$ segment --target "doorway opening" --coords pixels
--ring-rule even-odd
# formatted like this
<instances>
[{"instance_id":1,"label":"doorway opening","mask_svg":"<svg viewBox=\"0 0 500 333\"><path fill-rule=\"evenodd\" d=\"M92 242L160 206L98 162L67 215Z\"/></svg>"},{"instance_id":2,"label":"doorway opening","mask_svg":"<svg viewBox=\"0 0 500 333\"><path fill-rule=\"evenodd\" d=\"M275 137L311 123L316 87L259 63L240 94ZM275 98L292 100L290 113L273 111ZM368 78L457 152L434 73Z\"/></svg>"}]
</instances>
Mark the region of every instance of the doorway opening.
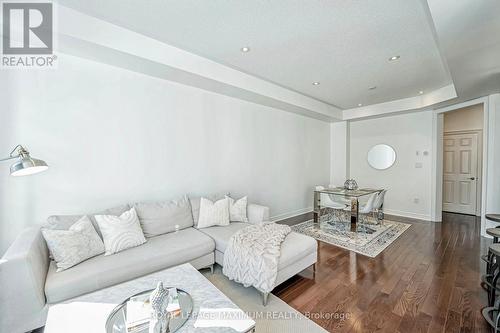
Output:
<instances>
[{"instance_id":1,"label":"doorway opening","mask_svg":"<svg viewBox=\"0 0 500 333\"><path fill-rule=\"evenodd\" d=\"M481 103L445 112L443 117L442 162L442 211L453 213L481 216L482 202L483 141L484 123L484 105Z\"/></svg>"}]
</instances>

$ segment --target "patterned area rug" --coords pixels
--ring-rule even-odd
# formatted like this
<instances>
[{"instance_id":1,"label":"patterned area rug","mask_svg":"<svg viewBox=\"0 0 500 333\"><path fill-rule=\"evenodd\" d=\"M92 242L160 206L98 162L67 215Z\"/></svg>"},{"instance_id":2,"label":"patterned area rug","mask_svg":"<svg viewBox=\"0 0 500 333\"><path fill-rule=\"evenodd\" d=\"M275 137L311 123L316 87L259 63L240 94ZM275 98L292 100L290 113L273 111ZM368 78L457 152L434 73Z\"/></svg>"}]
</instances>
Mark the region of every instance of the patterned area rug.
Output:
<instances>
[{"instance_id":1,"label":"patterned area rug","mask_svg":"<svg viewBox=\"0 0 500 333\"><path fill-rule=\"evenodd\" d=\"M293 231L307 235L324 242L373 258L379 254L393 242L411 226L411 224L385 220L379 225L375 225L369 224L359 228L359 232L350 232L350 223L342 222L322 221L318 224L310 220L291 227Z\"/></svg>"}]
</instances>

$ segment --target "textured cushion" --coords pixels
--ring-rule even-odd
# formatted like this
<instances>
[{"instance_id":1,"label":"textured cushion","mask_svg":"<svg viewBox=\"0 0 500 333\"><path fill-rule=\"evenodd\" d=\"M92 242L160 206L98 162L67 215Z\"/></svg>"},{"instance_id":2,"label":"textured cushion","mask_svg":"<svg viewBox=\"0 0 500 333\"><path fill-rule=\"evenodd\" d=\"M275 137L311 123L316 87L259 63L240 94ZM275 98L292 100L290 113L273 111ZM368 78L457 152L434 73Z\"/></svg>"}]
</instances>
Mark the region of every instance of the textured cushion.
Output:
<instances>
[{"instance_id":1,"label":"textured cushion","mask_svg":"<svg viewBox=\"0 0 500 333\"><path fill-rule=\"evenodd\" d=\"M228 226L216 226L200 229L200 231L211 237L215 242L216 250L223 252L225 252L228 242L232 235L241 229L251 225L252 224L238 222L234 222L229 224Z\"/></svg>"},{"instance_id":2,"label":"textured cushion","mask_svg":"<svg viewBox=\"0 0 500 333\"><path fill-rule=\"evenodd\" d=\"M278 270L290 265L317 250L317 244L314 238L304 235L296 233L292 231L287 236L283 242L281 248L281 253L278 266ZM216 226L202 229L199 230L211 237L216 242L216 250L224 253L227 247L229 240L234 233L241 229L251 225L247 223L231 223L229 226L225 227Z\"/></svg>"},{"instance_id":3,"label":"textured cushion","mask_svg":"<svg viewBox=\"0 0 500 333\"><path fill-rule=\"evenodd\" d=\"M230 199L226 198L213 202L205 198L201 198L200 205L200 210L198 223L197 228L204 228L217 225L222 226L226 226L230 224L229 213L229 200Z\"/></svg>"},{"instance_id":4,"label":"textured cushion","mask_svg":"<svg viewBox=\"0 0 500 333\"><path fill-rule=\"evenodd\" d=\"M132 248L110 256L101 255L90 259L65 271L56 273L54 264L49 269L45 286L45 291L49 304L58 302L123 282L164 269L188 262L213 252L215 247L214 241L208 236L193 228L188 228L177 232L165 234L148 239L148 242L140 246Z\"/></svg>"},{"instance_id":5,"label":"textured cushion","mask_svg":"<svg viewBox=\"0 0 500 333\"><path fill-rule=\"evenodd\" d=\"M144 203L138 203L134 204L143 232L146 237L151 237L187 228L193 226L193 219L190 204L188 199L186 196L178 200L160 202Z\"/></svg>"},{"instance_id":6,"label":"textured cushion","mask_svg":"<svg viewBox=\"0 0 500 333\"><path fill-rule=\"evenodd\" d=\"M194 225L196 227L198 223L199 218L199 214L201 197L190 197L189 199L191 207ZM225 194L215 194L204 196L206 198L212 201L217 201L224 198L225 196L230 194L228 193Z\"/></svg>"},{"instance_id":7,"label":"textured cushion","mask_svg":"<svg viewBox=\"0 0 500 333\"><path fill-rule=\"evenodd\" d=\"M228 196L225 197L228 198L229 202L230 220L232 222L248 222L247 213L247 196L241 198L237 200L234 199Z\"/></svg>"},{"instance_id":8,"label":"textured cushion","mask_svg":"<svg viewBox=\"0 0 500 333\"><path fill-rule=\"evenodd\" d=\"M67 230L76 222L81 219L85 215L56 215L48 217L47 222L42 226L45 228L61 230ZM87 214L92 222L98 234L102 239L102 235L100 231L97 223L93 215L113 215L118 216L127 211L130 210L130 206L127 204L107 209L99 213Z\"/></svg>"},{"instance_id":9,"label":"textured cushion","mask_svg":"<svg viewBox=\"0 0 500 333\"><path fill-rule=\"evenodd\" d=\"M87 259L103 253L104 251L104 245L94 228L88 217L84 216L67 230L55 230L42 228L41 230L45 240L51 252L56 263L58 272L71 267Z\"/></svg>"},{"instance_id":10,"label":"textured cushion","mask_svg":"<svg viewBox=\"0 0 500 333\"><path fill-rule=\"evenodd\" d=\"M133 207L129 211L125 212L119 216L109 215L96 215L95 218L98 224L102 234L105 247L105 255L110 255L132 247L138 246L146 242L145 238L138 219L137 214Z\"/></svg>"},{"instance_id":11,"label":"textured cushion","mask_svg":"<svg viewBox=\"0 0 500 333\"><path fill-rule=\"evenodd\" d=\"M316 251L317 251L317 242L314 238L301 234L291 231L293 232L289 233L282 244L281 251L281 255L279 263L279 269L285 268L290 265Z\"/></svg>"}]
</instances>

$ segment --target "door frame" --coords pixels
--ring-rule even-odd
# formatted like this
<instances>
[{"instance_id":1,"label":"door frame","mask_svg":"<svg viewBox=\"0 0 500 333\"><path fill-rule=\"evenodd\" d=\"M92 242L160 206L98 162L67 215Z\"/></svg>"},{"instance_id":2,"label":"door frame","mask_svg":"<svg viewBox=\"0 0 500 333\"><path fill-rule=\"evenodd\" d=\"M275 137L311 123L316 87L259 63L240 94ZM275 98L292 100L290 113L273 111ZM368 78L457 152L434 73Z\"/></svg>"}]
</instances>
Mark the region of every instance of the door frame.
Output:
<instances>
[{"instance_id":1,"label":"door frame","mask_svg":"<svg viewBox=\"0 0 500 333\"><path fill-rule=\"evenodd\" d=\"M476 199L476 205L475 216L481 216L482 204L482 197L483 169L482 167L484 163L483 158L483 129L474 129L472 130L467 130L451 131L443 132L443 137L446 135L474 134L478 135L477 136L477 154L478 158L477 163ZM443 186L443 183L440 185Z\"/></svg>"},{"instance_id":2,"label":"door frame","mask_svg":"<svg viewBox=\"0 0 500 333\"><path fill-rule=\"evenodd\" d=\"M443 146L444 124L444 113L449 112L466 107L479 104L483 104L483 117L482 142L482 165L481 172L482 176L481 183L481 203L480 208L481 224L484 224L484 218L486 210L487 194L487 176L488 158L489 108L489 100L487 96L439 109L433 110L433 123L432 158L431 205L431 218L433 222L442 222L442 205L443 163Z\"/></svg>"}]
</instances>

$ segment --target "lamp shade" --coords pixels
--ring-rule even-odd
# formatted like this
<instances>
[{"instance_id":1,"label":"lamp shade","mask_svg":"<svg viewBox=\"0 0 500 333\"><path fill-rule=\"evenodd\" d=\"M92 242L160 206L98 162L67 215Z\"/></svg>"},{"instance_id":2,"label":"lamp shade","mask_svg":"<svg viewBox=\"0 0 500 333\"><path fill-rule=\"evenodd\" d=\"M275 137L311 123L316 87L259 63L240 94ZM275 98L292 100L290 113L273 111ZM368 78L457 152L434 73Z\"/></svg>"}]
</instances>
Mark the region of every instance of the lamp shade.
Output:
<instances>
[{"instance_id":1,"label":"lamp shade","mask_svg":"<svg viewBox=\"0 0 500 333\"><path fill-rule=\"evenodd\" d=\"M13 176L22 176L34 174L47 170L48 166L46 162L38 159L32 158L28 155L20 156L18 161L13 164L10 168L10 174Z\"/></svg>"}]
</instances>

